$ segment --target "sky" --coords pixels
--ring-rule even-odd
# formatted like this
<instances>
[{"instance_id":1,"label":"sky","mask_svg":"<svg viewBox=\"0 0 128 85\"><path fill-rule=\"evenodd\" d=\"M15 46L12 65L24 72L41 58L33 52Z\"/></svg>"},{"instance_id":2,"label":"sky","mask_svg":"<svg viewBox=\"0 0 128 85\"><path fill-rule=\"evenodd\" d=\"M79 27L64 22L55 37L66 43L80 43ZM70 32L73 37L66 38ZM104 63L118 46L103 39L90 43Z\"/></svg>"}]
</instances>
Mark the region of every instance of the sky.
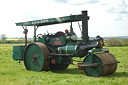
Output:
<instances>
[{"instance_id":1,"label":"sky","mask_svg":"<svg viewBox=\"0 0 128 85\"><path fill-rule=\"evenodd\" d=\"M1 0L0 3L0 35L2 34L6 34L6 37L16 37L21 38L19 37L24 37L23 30L24 29L20 26L16 26L15 23L19 22L30 21L34 20L52 18L66 16L77 14L81 14L81 11L86 10L88 11L88 15L90 18L89 22L88 20L88 25L89 37L94 37L98 35L102 36L100 37L119 36L128 36L128 0ZM50 33L54 33L58 31L63 31L64 33L65 29L68 29L69 31L70 26L70 23L64 23L66 24L61 24L46 26L38 27L37 34L43 33L41 34L47 33L47 31ZM74 31L80 38L81 34L81 33L77 22L76 22L74 23L73 24ZM32 38L34 34L33 27L28 27L28 37Z\"/></svg>"}]
</instances>

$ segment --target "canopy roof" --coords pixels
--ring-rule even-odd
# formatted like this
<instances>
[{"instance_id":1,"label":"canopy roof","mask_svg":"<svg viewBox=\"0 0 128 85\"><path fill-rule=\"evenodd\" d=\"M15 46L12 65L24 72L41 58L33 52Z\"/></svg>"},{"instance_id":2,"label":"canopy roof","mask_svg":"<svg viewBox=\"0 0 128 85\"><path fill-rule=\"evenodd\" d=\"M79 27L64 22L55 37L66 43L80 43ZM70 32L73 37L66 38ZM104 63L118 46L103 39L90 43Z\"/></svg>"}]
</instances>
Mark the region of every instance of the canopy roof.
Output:
<instances>
[{"instance_id":1,"label":"canopy roof","mask_svg":"<svg viewBox=\"0 0 128 85\"><path fill-rule=\"evenodd\" d=\"M67 16L56 18L44 19L31 21L23 22L16 23L16 26L42 26L56 24L60 23L73 22L78 21L82 21L82 15L70 15L72 16Z\"/></svg>"}]
</instances>

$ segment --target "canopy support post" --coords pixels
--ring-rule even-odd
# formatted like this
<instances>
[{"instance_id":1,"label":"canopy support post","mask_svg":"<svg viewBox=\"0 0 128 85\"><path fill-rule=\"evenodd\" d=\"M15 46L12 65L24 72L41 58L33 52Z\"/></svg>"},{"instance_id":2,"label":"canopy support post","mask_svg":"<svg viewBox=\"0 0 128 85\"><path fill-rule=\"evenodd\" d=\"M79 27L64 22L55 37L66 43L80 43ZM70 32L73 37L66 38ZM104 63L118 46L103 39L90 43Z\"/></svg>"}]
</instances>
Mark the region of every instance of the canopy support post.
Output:
<instances>
[{"instance_id":1,"label":"canopy support post","mask_svg":"<svg viewBox=\"0 0 128 85\"><path fill-rule=\"evenodd\" d=\"M38 28L38 26L34 26L34 42L36 42L36 31Z\"/></svg>"},{"instance_id":2,"label":"canopy support post","mask_svg":"<svg viewBox=\"0 0 128 85\"><path fill-rule=\"evenodd\" d=\"M27 26L23 27L25 26L22 26L24 30L23 32L25 35L25 46L27 46L27 32L28 34Z\"/></svg>"}]
</instances>

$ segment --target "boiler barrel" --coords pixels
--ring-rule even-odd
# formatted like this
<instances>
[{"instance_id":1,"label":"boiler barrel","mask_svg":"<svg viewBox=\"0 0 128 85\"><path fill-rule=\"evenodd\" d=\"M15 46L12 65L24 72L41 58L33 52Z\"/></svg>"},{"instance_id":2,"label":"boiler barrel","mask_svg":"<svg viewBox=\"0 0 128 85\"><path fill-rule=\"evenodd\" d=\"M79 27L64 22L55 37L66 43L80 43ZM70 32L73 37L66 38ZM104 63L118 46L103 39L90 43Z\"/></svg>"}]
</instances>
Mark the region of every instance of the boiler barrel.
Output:
<instances>
[{"instance_id":1,"label":"boiler barrel","mask_svg":"<svg viewBox=\"0 0 128 85\"><path fill-rule=\"evenodd\" d=\"M58 47L58 53L63 54L74 54L76 51L77 45L65 45L67 46Z\"/></svg>"}]
</instances>

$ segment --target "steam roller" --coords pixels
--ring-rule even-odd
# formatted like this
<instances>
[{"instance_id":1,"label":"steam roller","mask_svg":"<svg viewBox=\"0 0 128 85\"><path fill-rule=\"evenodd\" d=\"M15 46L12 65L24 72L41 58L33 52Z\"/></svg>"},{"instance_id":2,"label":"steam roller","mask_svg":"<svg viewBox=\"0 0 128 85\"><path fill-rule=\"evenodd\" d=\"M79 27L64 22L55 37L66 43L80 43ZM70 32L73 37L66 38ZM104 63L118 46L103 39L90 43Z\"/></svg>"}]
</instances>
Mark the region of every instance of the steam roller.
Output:
<instances>
[{"instance_id":1,"label":"steam roller","mask_svg":"<svg viewBox=\"0 0 128 85\"><path fill-rule=\"evenodd\" d=\"M103 48L104 44L104 41L102 37L98 36L92 39L89 38L88 33L88 24L89 16L87 15L87 11L82 11L82 14L77 15L73 15L56 18L54 18L44 19L31 21L23 22L16 23L16 26L22 26L23 30L24 28L25 40L25 45L23 46L13 46L13 53L12 55L14 60L19 60L19 62L24 61L24 64L27 70L36 71L38 72L43 71L47 71L51 69L55 69L53 70L60 69L67 69L70 64L76 65L80 68L84 70L85 74L88 76L95 76L93 77L101 76L105 76L113 74L116 70L117 66L117 62L118 63L114 55L110 53L108 48ZM61 24L59 23L70 23L70 30L66 29L63 33L63 31L59 31L55 33L49 33L49 32L42 34L36 34L38 27L49 25L57 24ZM30 43L27 42L27 35L28 31L27 27L29 26L33 26L34 28L34 41ZM78 27L80 28L81 34L81 38L78 38L75 32L74 32L72 24L74 22L78 22ZM74 56L75 57L77 57L81 58L86 57L81 62L77 60L74 60ZM79 63L77 64L73 64L74 61L77 61ZM82 25L79 24L79 20L80 21Z\"/></svg>"}]
</instances>

